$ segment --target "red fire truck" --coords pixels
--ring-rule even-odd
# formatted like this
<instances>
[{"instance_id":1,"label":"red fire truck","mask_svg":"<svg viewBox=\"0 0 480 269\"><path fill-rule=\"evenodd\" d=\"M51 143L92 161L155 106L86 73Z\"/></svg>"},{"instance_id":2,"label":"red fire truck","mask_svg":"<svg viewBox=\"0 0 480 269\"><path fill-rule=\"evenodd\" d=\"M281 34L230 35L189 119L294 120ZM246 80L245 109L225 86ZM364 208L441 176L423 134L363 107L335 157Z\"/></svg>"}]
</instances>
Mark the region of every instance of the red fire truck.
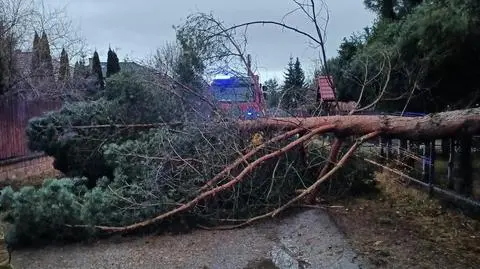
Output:
<instances>
[{"instance_id":1,"label":"red fire truck","mask_svg":"<svg viewBox=\"0 0 480 269\"><path fill-rule=\"evenodd\" d=\"M265 100L263 91L259 81L259 76L252 73L250 67L250 57L248 57L249 72L249 76L234 76L227 78L220 78L214 79L210 86L211 93L216 103L221 110L231 116L242 119L250 120L259 118L265 116Z\"/></svg>"},{"instance_id":2,"label":"red fire truck","mask_svg":"<svg viewBox=\"0 0 480 269\"><path fill-rule=\"evenodd\" d=\"M241 119L255 119L263 116L265 112L265 103L263 93L260 85L258 82L258 76L254 76L253 79L249 77L232 77L228 78L214 79L210 88L215 101L219 108L231 116L237 117Z\"/></svg>"}]
</instances>

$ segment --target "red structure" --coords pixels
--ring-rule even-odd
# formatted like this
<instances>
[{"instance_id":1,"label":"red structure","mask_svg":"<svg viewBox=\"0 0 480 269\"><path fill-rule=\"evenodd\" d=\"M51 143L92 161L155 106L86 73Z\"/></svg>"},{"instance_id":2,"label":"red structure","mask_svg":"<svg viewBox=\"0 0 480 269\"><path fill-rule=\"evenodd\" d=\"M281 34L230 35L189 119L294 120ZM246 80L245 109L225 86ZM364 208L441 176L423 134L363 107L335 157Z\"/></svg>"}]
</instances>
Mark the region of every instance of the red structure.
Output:
<instances>
[{"instance_id":1,"label":"red structure","mask_svg":"<svg viewBox=\"0 0 480 269\"><path fill-rule=\"evenodd\" d=\"M337 103L338 103L336 97L335 92L333 86L333 77L325 76L317 76L317 102L321 107L323 114L328 115L335 114L334 109Z\"/></svg>"},{"instance_id":2,"label":"red structure","mask_svg":"<svg viewBox=\"0 0 480 269\"><path fill-rule=\"evenodd\" d=\"M0 161L19 158L28 157L34 154L36 154L28 149L28 141L26 135L26 128L30 119L37 116L41 116L44 112L58 109L62 106L60 101L32 100L26 100L21 98L13 97L8 98L0 98Z\"/></svg>"},{"instance_id":3,"label":"red structure","mask_svg":"<svg viewBox=\"0 0 480 269\"><path fill-rule=\"evenodd\" d=\"M333 83L333 79L330 75L330 79L328 76L319 76L317 79L317 85L318 89L317 98L317 102L324 102L322 103L329 102L335 102L336 100L336 96L333 88L331 84Z\"/></svg>"},{"instance_id":4,"label":"red structure","mask_svg":"<svg viewBox=\"0 0 480 269\"><path fill-rule=\"evenodd\" d=\"M210 87L214 100L221 109L229 114L242 119L255 119L261 117L265 114L265 102L262 89L259 83L259 79L257 75L254 75L253 78L247 77L234 77L223 79L214 79Z\"/></svg>"}]
</instances>

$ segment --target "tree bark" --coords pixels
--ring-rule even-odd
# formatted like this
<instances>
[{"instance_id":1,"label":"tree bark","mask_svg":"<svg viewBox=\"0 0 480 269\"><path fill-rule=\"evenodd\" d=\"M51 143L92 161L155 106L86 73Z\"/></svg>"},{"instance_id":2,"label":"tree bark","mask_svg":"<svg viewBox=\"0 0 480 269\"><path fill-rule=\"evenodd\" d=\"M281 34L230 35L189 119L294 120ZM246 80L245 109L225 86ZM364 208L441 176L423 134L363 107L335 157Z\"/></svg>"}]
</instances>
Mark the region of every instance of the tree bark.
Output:
<instances>
[{"instance_id":1,"label":"tree bark","mask_svg":"<svg viewBox=\"0 0 480 269\"><path fill-rule=\"evenodd\" d=\"M480 108L469 109L444 112L415 118L395 116L382 116L360 115L312 117L306 118L297 118L293 117L281 118L269 118L252 121L243 121L239 122L239 127L250 131L267 129L286 130L301 128L311 129L326 125L334 125L333 133L338 137L343 137L353 135L363 135L377 131L381 132L383 137L416 140L430 140L434 138L445 138L462 135L467 135L480 134Z\"/></svg>"}]
</instances>

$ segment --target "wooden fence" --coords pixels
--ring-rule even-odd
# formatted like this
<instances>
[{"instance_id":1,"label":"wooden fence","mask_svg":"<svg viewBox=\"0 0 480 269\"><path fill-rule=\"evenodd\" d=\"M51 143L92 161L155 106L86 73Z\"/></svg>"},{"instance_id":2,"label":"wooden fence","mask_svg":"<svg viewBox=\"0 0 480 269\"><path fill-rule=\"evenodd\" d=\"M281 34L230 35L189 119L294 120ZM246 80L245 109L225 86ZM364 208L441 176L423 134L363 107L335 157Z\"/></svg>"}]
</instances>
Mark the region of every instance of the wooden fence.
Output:
<instances>
[{"instance_id":1,"label":"wooden fence","mask_svg":"<svg viewBox=\"0 0 480 269\"><path fill-rule=\"evenodd\" d=\"M28 100L17 97L5 97L0 99L0 162L20 158L29 158L27 157L38 155L38 153L32 152L28 148L28 142L25 131L29 120L34 117L39 116L48 111L59 109L61 105L61 101L41 100Z\"/></svg>"},{"instance_id":2,"label":"wooden fence","mask_svg":"<svg viewBox=\"0 0 480 269\"><path fill-rule=\"evenodd\" d=\"M480 160L478 153L480 148L480 137L474 137L451 138L443 141L439 140L427 141L415 141L383 139L381 137L377 143L375 143L379 150L377 159L381 164L371 160L366 160L371 163L378 165L384 164L383 168L400 176L405 178L418 185L427 189L432 196L435 192L448 200L472 207L475 207L475 212L480 212L480 180L479 176Z\"/></svg>"}]
</instances>

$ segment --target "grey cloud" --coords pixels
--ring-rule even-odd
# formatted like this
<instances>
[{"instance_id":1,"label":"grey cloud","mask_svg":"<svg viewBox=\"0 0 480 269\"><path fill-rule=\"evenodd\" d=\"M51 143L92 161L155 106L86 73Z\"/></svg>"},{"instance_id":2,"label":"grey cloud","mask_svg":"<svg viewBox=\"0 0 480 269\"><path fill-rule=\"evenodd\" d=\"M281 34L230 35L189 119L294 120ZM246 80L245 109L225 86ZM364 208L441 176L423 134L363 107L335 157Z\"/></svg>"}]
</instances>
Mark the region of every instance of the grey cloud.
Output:
<instances>
[{"instance_id":1,"label":"grey cloud","mask_svg":"<svg viewBox=\"0 0 480 269\"><path fill-rule=\"evenodd\" d=\"M179 25L191 12L212 12L228 25L258 19L273 19L278 20L295 7L291 0L245 0L241 1L209 0L196 1L192 0L163 1L155 0L70 0L67 9L73 20L81 23L82 30L91 48L97 48L104 58L110 43L115 48L120 48L118 54L121 59L126 55L135 58L144 58L167 41L174 39L174 32L171 25ZM269 26L256 26L249 28L249 50L252 54L261 72L270 74L282 72L287 63L290 56L299 56L307 69L311 64L311 59L318 57L318 51L308 47L307 39L287 31ZM329 56L334 56L342 38L371 24L374 16L363 8L363 0L328 0L327 4L330 11L330 20L327 31L327 52ZM297 13L287 17L286 22L314 34L314 29L301 14Z\"/></svg>"}]
</instances>

